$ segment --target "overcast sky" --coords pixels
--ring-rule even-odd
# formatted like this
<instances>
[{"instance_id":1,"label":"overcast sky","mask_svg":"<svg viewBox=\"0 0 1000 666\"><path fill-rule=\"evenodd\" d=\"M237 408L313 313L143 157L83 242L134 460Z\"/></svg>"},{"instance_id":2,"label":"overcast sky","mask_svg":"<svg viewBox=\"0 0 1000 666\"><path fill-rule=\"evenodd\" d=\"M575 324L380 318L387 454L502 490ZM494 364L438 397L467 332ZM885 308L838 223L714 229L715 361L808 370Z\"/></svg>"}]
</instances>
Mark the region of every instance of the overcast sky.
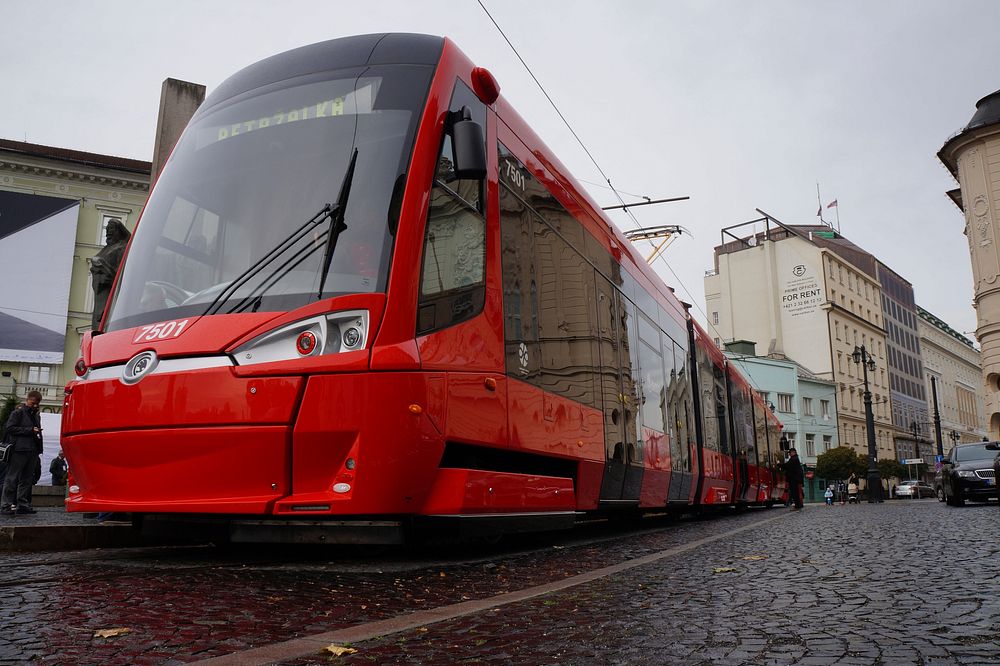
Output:
<instances>
[{"instance_id":1,"label":"overcast sky","mask_svg":"<svg viewBox=\"0 0 1000 666\"><path fill-rule=\"evenodd\" d=\"M874 254L914 284L917 302L963 332L975 331L971 268L962 215L944 193L957 185L935 155L945 140L970 120L976 100L1000 88L1000 2L985 1L688 1L631 2L483 0L617 189L654 198L688 195L691 201L635 210L641 225L681 224L694 234L676 239L666 253L674 274L660 261L654 266L679 295L704 310L703 281L722 227L754 219L758 207L785 223L816 223L818 181L824 205L837 199L843 234ZM0 69L0 137L146 160L151 159L161 83L167 76L203 84L210 90L239 68L289 48L343 36L388 30L449 35L476 63L493 71L505 95L580 181L599 183L603 180L479 6L473 1L260 2L256 1L80 2L4 0L0 37L3 53ZM602 205L617 203L609 190L590 184L590 192ZM635 225L625 214L611 213L624 230ZM824 209L825 218L836 220L835 209Z\"/></svg>"}]
</instances>

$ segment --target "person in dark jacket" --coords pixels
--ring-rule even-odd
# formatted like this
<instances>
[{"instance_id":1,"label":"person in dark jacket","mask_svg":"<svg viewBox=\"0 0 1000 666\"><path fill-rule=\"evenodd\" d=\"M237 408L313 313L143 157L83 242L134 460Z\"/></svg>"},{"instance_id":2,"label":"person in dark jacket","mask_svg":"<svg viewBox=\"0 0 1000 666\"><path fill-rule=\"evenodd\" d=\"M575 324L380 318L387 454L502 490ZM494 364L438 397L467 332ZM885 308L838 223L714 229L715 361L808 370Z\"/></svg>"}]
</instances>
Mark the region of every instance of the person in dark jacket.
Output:
<instances>
[{"instance_id":1,"label":"person in dark jacket","mask_svg":"<svg viewBox=\"0 0 1000 666\"><path fill-rule=\"evenodd\" d=\"M788 460L784 464L784 469L789 491L789 495L790 501L794 504L791 510L799 510L803 508L803 490L804 476L803 469L795 448L791 448L788 452L789 456Z\"/></svg>"},{"instance_id":2,"label":"person in dark jacket","mask_svg":"<svg viewBox=\"0 0 1000 666\"><path fill-rule=\"evenodd\" d=\"M39 391L28 391L26 402L14 409L6 423L6 431L13 440L14 445L4 482L2 497L0 501L0 514L8 515L36 513L30 503L30 492L39 456L42 450L42 433L39 406L42 397Z\"/></svg>"},{"instance_id":3,"label":"person in dark jacket","mask_svg":"<svg viewBox=\"0 0 1000 666\"><path fill-rule=\"evenodd\" d=\"M60 450L57 455L50 464L50 471L53 486L64 486L67 484L68 472L68 463L62 450Z\"/></svg>"}]
</instances>

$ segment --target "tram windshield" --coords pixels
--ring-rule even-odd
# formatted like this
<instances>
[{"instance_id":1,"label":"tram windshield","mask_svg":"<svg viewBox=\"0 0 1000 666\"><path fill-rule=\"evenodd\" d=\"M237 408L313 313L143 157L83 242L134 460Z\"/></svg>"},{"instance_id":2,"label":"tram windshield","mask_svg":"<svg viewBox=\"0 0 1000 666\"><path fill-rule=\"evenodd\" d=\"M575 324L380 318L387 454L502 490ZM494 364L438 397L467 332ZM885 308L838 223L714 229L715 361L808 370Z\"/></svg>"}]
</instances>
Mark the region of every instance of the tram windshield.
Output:
<instances>
[{"instance_id":1,"label":"tram windshield","mask_svg":"<svg viewBox=\"0 0 1000 666\"><path fill-rule=\"evenodd\" d=\"M433 70L420 66L384 66L329 72L319 81L316 75L234 98L199 116L185 131L163 171L135 233L107 320L106 330L116 330L181 317L230 312L284 311L333 295L383 291L414 134ZM321 273L333 216L316 214L330 204L335 208L346 183L349 195L341 212L343 224L324 280ZM353 173L348 169L356 150Z\"/></svg>"}]
</instances>

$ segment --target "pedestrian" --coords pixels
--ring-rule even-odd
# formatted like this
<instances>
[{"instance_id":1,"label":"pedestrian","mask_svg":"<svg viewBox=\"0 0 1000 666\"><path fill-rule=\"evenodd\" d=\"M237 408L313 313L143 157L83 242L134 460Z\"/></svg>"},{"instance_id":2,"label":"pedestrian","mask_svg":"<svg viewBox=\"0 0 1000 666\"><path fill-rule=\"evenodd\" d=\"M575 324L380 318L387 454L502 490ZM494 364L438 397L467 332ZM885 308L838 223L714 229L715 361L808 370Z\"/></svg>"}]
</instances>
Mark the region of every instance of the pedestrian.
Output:
<instances>
[{"instance_id":1,"label":"pedestrian","mask_svg":"<svg viewBox=\"0 0 1000 666\"><path fill-rule=\"evenodd\" d=\"M848 503L858 503L858 494L859 488L855 477L851 477L847 486L848 498Z\"/></svg>"},{"instance_id":2,"label":"pedestrian","mask_svg":"<svg viewBox=\"0 0 1000 666\"><path fill-rule=\"evenodd\" d=\"M61 449L50 465L50 472L53 486L64 486L67 484L68 470L68 463L65 458L63 451Z\"/></svg>"},{"instance_id":3,"label":"pedestrian","mask_svg":"<svg viewBox=\"0 0 1000 666\"><path fill-rule=\"evenodd\" d=\"M11 516L18 514L31 514L36 512L32 507L30 501L30 493L39 456L42 450L42 431L39 410L39 406L42 396L38 390L28 391L26 402L18 405L10 415L6 423L6 430L11 436L14 442L13 451L9 461L0 503L0 514Z\"/></svg>"},{"instance_id":4,"label":"pedestrian","mask_svg":"<svg viewBox=\"0 0 1000 666\"><path fill-rule=\"evenodd\" d=\"M826 506L833 506L833 498L834 496L833 485L829 485L824 494Z\"/></svg>"},{"instance_id":5,"label":"pedestrian","mask_svg":"<svg viewBox=\"0 0 1000 666\"><path fill-rule=\"evenodd\" d=\"M784 469L789 491L789 496L790 500L793 504L792 510L801 510L803 507L803 490L804 476L803 469L795 448L790 448L788 452L789 457L784 464Z\"/></svg>"}]
</instances>

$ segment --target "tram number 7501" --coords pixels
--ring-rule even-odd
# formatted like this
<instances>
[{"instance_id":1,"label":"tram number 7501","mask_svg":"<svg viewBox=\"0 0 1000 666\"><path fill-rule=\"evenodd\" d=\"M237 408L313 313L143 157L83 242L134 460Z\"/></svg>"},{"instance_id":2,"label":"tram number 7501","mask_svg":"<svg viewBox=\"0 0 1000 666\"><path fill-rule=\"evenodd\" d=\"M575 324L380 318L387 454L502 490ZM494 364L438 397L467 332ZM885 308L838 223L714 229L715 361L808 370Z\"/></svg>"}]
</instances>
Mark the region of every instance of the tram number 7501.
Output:
<instances>
[{"instance_id":1,"label":"tram number 7501","mask_svg":"<svg viewBox=\"0 0 1000 666\"><path fill-rule=\"evenodd\" d=\"M516 186L522 191L524 191L526 186L526 180L524 175L515 164L509 160L505 160L506 169L505 174L506 178L512 186Z\"/></svg>"},{"instance_id":2,"label":"tram number 7501","mask_svg":"<svg viewBox=\"0 0 1000 666\"><path fill-rule=\"evenodd\" d=\"M142 327L133 342L135 343L158 340L164 340L170 338L175 338L180 335L189 322L189 318L182 320L176 320L159 323Z\"/></svg>"}]
</instances>

